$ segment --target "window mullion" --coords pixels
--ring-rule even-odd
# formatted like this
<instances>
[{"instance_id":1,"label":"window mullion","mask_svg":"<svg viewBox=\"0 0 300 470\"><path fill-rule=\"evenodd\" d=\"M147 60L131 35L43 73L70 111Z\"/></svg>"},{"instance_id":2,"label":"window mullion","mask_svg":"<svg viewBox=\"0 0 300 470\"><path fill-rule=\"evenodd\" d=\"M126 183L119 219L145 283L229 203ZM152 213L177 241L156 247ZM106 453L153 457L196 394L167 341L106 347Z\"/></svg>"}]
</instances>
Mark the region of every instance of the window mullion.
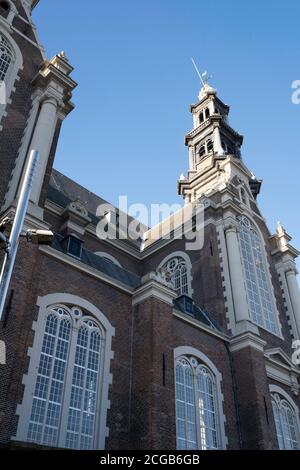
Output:
<instances>
[{"instance_id":1,"label":"window mullion","mask_svg":"<svg viewBox=\"0 0 300 470\"><path fill-rule=\"evenodd\" d=\"M49 376L49 384L48 388L47 393L44 417L42 425L42 431L41 442L44 442L44 438L46 422L47 415L49 407L49 402L52 384L53 380L53 376L55 364L57 348L61 322L58 316L56 315L58 321L57 323L57 327L55 340L55 344L53 350L53 354L52 358L53 358L51 366L51 370ZM44 332L44 338L46 334L46 328ZM42 348L41 351L40 358L42 354ZM47 321L47 317L46 317L46 323Z\"/></svg>"},{"instance_id":2,"label":"window mullion","mask_svg":"<svg viewBox=\"0 0 300 470\"><path fill-rule=\"evenodd\" d=\"M81 401L81 411L79 429L79 440L78 444L81 449L80 444L82 433L82 426L84 411L84 407L86 391L87 379L87 375L88 363L90 347L91 337L91 333L92 332L88 331L88 340L86 353L85 364L84 380L83 385L83 391ZM95 421L94 424L95 426Z\"/></svg>"},{"instance_id":3,"label":"window mullion","mask_svg":"<svg viewBox=\"0 0 300 470\"><path fill-rule=\"evenodd\" d=\"M74 367L76 350L78 331L76 327L72 326L71 330L71 334L69 350L69 354L67 364L67 372L65 378L65 383L63 395L62 400L62 409L60 426L59 431L59 447L64 448L66 443L66 437L68 421L69 407L71 398L72 384Z\"/></svg>"},{"instance_id":4,"label":"window mullion","mask_svg":"<svg viewBox=\"0 0 300 470\"><path fill-rule=\"evenodd\" d=\"M260 309L261 317L263 325L264 329L265 327L265 322L263 310L262 306L262 302L259 284L257 270L256 258L254 250L254 245L253 247L254 242L251 230L250 228L247 234L249 238L249 243L251 252L251 256L253 264L254 270L253 274L255 278L255 282ZM257 319L257 323L253 317L252 320L260 326L262 326L260 323L259 325L259 319Z\"/></svg>"},{"instance_id":5,"label":"window mullion","mask_svg":"<svg viewBox=\"0 0 300 470\"><path fill-rule=\"evenodd\" d=\"M198 394L199 396L198 387L197 375L194 371L193 373L194 392L195 406L196 428L196 437L198 450L202 450L201 436L200 421L200 414L199 405Z\"/></svg>"}]
</instances>

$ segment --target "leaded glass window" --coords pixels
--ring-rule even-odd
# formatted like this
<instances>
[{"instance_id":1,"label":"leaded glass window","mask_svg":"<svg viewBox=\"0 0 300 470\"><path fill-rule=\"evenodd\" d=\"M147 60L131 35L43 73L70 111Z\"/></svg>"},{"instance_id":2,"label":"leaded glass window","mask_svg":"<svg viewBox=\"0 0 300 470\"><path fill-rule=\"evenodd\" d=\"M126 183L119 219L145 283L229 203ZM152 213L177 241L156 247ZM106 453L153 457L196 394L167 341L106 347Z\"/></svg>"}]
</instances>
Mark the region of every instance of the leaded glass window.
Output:
<instances>
[{"instance_id":1,"label":"leaded glass window","mask_svg":"<svg viewBox=\"0 0 300 470\"><path fill-rule=\"evenodd\" d=\"M0 82L5 80L6 77L10 66L13 61L13 53L10 45L6 39L5 38L5 37L0 34Z\"/></svg>"},{"instance_id":2,"label":"leaded glass window","mask_svg":"<svg viewBox=\"0 0 300 470\"><path fill-rule=\"evenodd\" d=\"M185 294L189 295L190 291L189 280L188 275L188 271L185 260L180 257L174 257L169 260L163 267L162 269L165 273L167 278L169 278L172 285L175 291L177 292L178 296Z\"/></svg>"},{"instance_id":3,"label":"leaded glass window","mask_svg":"<svg viewBox=\"0 0 300 470\"><path fill-rule=\"evenodd\" d=\"M179 450L216 450L221 449L219 412L218 408L217 393L215 378L209 368L202 364L200 364L196 358L181 357L176 360L175 369L176 395L177 448Z\"/></svg>"},{"instance_id":4,"label":"leaded glass window","mask_svg":"<svg viewBox=\"0 0 300 470\"><path fill-rule=\"evenodd\" d=\"M272 394L272 403L274 419L275 423L278 442L279 448L281 450L300 450L300 433L299 426L295 410L288 401L283 399L277 394Z\"/></svg>"},{"instance_id":5,"label":"leaded glass window","mask_svg":"<svg viewBox=\"0 0 300 470\"><path fill-rule=\"evenodd\" d=\"M95 443L97 419L96 413L98 406L101 377L102 349L103 335L101 327L91 317L87 316L77 307L69 308L64 306L50 308L46 318L41 352L35 386L27 437L28 441L47 446L91 450L95 448Z\"/></svg>"},{"instance_id":6,"label":"leaded glass window","mask_svg":"<svg viewBox=\"0 0 300 470\"><path fill-rule=\"evenodd\" d=\"M271 291L272 287L267 270L266 257L260 236L246 217L242 217L240 221L240 237L241 251L246 283L248 301L250 310L251 318L253 322L262 327L275 334L278 334L278 325L276 321L275 311Z\"/></svg>"}]
</instances>

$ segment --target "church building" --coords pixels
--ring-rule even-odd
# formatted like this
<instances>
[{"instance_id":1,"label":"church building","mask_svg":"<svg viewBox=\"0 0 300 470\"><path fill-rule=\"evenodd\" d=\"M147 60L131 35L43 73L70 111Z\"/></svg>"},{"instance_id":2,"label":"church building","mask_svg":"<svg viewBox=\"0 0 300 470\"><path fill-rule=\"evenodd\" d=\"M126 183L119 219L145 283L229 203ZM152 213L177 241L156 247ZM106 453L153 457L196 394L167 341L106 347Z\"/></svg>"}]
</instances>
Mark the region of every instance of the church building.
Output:
<instances>
[{"instance_id":1,"label":"church building","mask_svg":"<svg viewBox=\"0 0 300 470\"><path fill-rule=\"evenodd\" d=\"M97 227L102 218L119 233L123 230L119 210L99 216L96 209L106 202L53 168L57 144L64 119L73 111L72 94L77 85L72 76L73 67L63 51L51 59L46 57L32 20L32 12L40 0L0 0L0 84L7 100L0 100L0 221L7 217L14 218L26 163L32 149L39 150L40 158L24 227L51 230L55 236L51 246L30 244L22 237L0 327L0 340L6 350L6 360L0 367L0 448L108 450L239 450L300 449L300 373L293 346L300 337L300 298L295 260L300 253L291 245L291 238L282 225L270 233L258 204L262 183L248 168L242 157L243 137L230 126L230 109L206 81L195 104L191 105L192 129L186 136L188 173L177 182L184 206L204 209L204 242L201 248L189 251L187 241L196 221L192 217L183 237L176 237L176 227L170 227L170 237L154 238L152 230L146 228L138 240L128 238L100 239Z\"/></svg>"}]
</instances>

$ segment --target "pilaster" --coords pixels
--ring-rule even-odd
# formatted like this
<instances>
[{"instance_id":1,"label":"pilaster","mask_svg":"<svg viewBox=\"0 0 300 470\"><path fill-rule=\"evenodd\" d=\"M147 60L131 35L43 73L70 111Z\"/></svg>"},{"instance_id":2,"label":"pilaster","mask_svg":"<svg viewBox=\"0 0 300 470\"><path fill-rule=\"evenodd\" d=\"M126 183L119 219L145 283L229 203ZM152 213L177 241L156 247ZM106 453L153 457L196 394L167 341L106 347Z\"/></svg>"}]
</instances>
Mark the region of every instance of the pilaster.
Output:
<instances>
[{"instance_id":1,"label":"pilaster","mask_svg":"<svg viewBox=\"0 0 300 470\"><path fill-rule=\"evenodd\" d=\"M175 292L161 282L160 278L154 272L143 278L141 287L137 289L133 296L133 311L132 362L131 429L131 442L134 449L172 450L176 449L176 430L174 384L174 359L172 339L173 300L176 296Z\"/></svg>"}]
</instances>

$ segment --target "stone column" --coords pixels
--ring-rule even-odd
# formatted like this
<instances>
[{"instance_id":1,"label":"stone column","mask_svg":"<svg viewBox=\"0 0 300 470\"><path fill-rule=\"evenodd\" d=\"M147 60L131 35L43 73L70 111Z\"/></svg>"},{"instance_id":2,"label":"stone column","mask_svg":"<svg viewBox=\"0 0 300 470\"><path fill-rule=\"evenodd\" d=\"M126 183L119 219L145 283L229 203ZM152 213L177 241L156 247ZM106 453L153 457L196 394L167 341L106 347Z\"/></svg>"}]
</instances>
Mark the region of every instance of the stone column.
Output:
<instances>
[{"instance_id":1,"label":"stone column","mask_svg":"<svg viewBox=\"0 0 300 470\"><path fill-rule=\"evenodd\" d=\"M30 147L30 149L38 150L40 154L40 159L34 182L31 198L33 203L38 205L41 191L46 170L50 151L53 140L57 119L58 103L56 99L50 97L45 99L42 103L40 112L34 132Z\"/></svg>"},{"instance_id":2,"label":"stone column","mask_svg":"<svg viewBox=\"0 0 300 470\"><path fill-rule=\"evenodd\" d=\"M215 110L214 101L212 100L210 100L209 105L210 115L214 115L215 114Z\"/></svg>"},{"instance_id":3,"label":"stone column","mask_svg":"<svg viewBox=\"0 0 300 470\"><path fill-rule=\"evenodd\" d=\"M194 150L192 146L189 146L189 169L190 171L194 171L195 169L195 165Z\"/></svg>"},{"instance_id":4,"label":"stone column","mask_svg":"<svg viewBox=\"0 0 300 470\"><path fill-rule=\"evenodd\" d=\"M240 253L237 228L234 224L229 224L225 229L226 242L227 246L228 259L231 283L234 307L236 322L248 321L250 320L249 311L246 295L246 291L244 281L244 275Z\"/></svg>"},{"instance_id":5,"label":"stone column","mask_svg":"<svg viewBox=\"0 0 300 470\"><path fill-rule=\"evenodd\" d=\"M214 153L220 156L224 155L224 151L222 147L220 130L218 125L217 124L214 128L213 134L214 138Z\"/></svg>"},{"instance_id":6,"label":"stone column","mask_svg":"<svg viewBox=\"0 0 300 470\"><path fill-rule=\"evenodd\" d=\"M300 337L300 295L299 288L296 275L297 275L297 272L295 268L292 268L285 273L289 292L291 302L294 314L296 326L297 326L298 334L299 339Z\"/></svg>"}]
</instances>

